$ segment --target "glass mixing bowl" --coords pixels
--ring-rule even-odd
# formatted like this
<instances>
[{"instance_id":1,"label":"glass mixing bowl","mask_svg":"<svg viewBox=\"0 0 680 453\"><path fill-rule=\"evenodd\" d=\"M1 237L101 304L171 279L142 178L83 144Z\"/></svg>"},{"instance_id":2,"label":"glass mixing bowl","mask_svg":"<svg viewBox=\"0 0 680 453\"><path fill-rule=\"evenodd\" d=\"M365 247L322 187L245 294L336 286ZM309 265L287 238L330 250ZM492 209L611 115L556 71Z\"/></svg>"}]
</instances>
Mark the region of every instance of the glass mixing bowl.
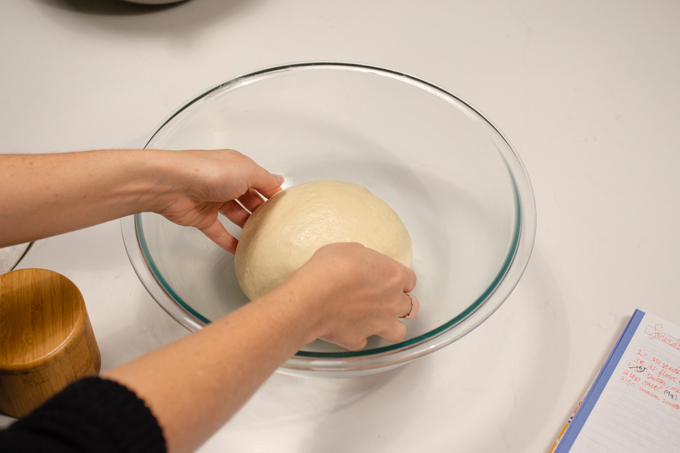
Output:
<instances>
[{"instance_id":1,"label":"glass mixing bowl","mask_svg":"<svg viewBox=\"0 0 680 453\"><path fill-rule=\"evenodd\" d=\"M330 377L361 375L390 369L443 347L473 330L496 310L517 284L529 259L534 240L536 220L533 194L528 176L515 151L497 128L466 102L435 85L406 74L370 66L334 63L303 63L272 68L241 76L210 89L172 113L151 136L145 147L174 150L231 148L246 154L268 170L286 177L285 187L313 180L333 179L362 184L396 211L413 237L413 267L419 279L414 293L422 303L418 317L405 321L408 330L404 340L395 344L373 337L363 351L351 352L319 340L309 345L286 362L280 370L286 373ZM215 245L196 229L177 226L157 214L146 213L122 219L123 239L132 264L145 287L166 312L192 332L248 302L235 277L233 256ZM238 238L240 229L221 217L228 230Z\"/></svg>"}]
</instances>

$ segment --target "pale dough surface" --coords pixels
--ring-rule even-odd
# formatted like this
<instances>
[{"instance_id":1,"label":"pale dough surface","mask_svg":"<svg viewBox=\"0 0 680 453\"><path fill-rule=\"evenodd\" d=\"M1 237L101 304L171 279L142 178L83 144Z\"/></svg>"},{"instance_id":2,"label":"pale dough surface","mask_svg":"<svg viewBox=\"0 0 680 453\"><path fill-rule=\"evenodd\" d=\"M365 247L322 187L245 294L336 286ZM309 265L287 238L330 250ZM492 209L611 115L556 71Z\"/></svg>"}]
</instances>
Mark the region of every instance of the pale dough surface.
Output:
<instances>
[{"instance_id":1,"label":"pale dough surface","mask_svg":"<svg viewBox=\"0 0 680 453\"><path fill-rule=\"evenodd\" d=\"M285 281L321 247L327 244L339 242L356 242L387 255L405 265L410 267L412 256L412 246L409 234L399 217L388 205L361 185L340 181L322 180L293 186L275 195L253 213L244 225L235 256L235 269L238 281L246 296L252 300L272 290Z\"/></svg>"}]
</instances>

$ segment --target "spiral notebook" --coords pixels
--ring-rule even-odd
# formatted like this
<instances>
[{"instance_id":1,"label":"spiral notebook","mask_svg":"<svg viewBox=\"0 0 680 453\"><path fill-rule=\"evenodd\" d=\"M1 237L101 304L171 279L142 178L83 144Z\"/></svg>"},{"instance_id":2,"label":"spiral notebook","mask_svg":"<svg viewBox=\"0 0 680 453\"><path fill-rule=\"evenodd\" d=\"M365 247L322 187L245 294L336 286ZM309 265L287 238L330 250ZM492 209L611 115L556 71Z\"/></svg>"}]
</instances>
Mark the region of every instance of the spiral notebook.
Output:
<instances>
[{"instance_id":1,"label":"spiral notebook","mask_svg":"<svg viewBox=\"0 0 680 453\"><path fill-rule=\"evenodd\" d=\"M555 453L658 453L680 452L680 327L654 315L636 310L602 369L550 452Z\"/></svg>"}]
</instances>

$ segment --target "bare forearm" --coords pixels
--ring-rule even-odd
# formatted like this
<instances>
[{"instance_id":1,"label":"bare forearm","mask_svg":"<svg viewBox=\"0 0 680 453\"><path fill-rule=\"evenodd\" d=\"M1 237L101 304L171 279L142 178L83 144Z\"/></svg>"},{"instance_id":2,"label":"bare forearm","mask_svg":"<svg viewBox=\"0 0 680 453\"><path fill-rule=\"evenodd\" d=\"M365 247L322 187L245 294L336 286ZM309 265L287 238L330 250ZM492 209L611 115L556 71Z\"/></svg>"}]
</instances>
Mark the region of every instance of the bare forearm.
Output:
<instances>
[{"instance_id":1,"label":"bare forearm","mask_svg":"<svg viewBox=\"0 0 680 453\"><path fill-rule=\"evenodd\" d=\"M180 225L198 228L218 245L234 254L237 242L217 218L220 210L233 222L242 227L249 213L234 200L242 200L250 210L256 209L263 201L260 195L269 197L279 191L283 178L270 173L245 156L233 150L193 150L177 151L155 150L104 150L86 152L44 155L0 155L0 247L33 240L86 227L135 213L150 211L158 213Z\"/></svg>"},{"instance_id":2,"label":"bare forearm","mask_svg":"<svg viewBox=\"0 0 680 453\"><path fill-rule=\"evenodd\" d=\"M133 389L149 406L163 427L170 453L193 451L229 419L282 363L318 335L316 318L311 313L310 292L296 294L294 288L310 288L299 283L294 286L286 285L213 323L202 330L109 372L104 376L118 381Z\"/></svg>"},{"instance_id":3,"label":"bare forearm","mask_svg":"<svg viewBox=\"0 0 680 453\"><path fill-rule=\"evenodd\" d=\"M134 213L150 209L155 199L163 188L159 187L159 164L163 159L149 159L153 155L164 151L126 150L108 150L104 151L39 155L0 155L0 247L34 240L86 227Z\"/></svg>"},{"instance_id":4,"label":"bare forearm","mask_svg":"<svg viewBox=\"0 0 680 453\"><path fill-rule=\"evenodd\" d=\"M105 374L131 388L148 404L163 429L171 453L188 453L198 447L238 410L274 370L305 345L318 337L362 349L368 336L377 334L392 337L391 329L402 331L401 336L394 336L394 341L400 341L403 336L403 325L396 318L418 310L405 293L413 290L416 280L414 272L386 256L357 244L332 244L321 248L313 257L278 288L197 332Z\"/></svg>"}]
</instances>

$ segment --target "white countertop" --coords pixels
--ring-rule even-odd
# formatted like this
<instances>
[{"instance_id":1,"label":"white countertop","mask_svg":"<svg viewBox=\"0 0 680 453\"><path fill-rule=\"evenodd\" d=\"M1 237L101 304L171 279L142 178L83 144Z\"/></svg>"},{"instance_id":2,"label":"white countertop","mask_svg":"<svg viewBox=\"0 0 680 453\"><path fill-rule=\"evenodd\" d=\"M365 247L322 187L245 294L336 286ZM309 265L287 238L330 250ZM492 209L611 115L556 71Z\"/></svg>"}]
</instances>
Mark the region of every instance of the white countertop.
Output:
<instances>
[{"instance_id":1,"label":"white countertop","mask_svg":"<svg viewBox=\"0 0 680 453\"><path fill-rule=\"evenodd\" d=\"M448 1L192 0L167 8L136 8L110 0L13 0L0 2L0 152L52 152L113 147L138 147L161 120L190 97L219 82L256 69L290 62L332 60L370 64L409 73L444 87L471 103L498 125L520 153L532 180L538 208L538 231L533 255L522 281L500 309L472 333L444 349L395 370L363 378L324 380L274 375L226 426L201 448L200 452L524 452L547 451L609 352L636 306L680 324L680 208L680 147L677 137L680 109L680 3L668 1ZM185 334L184 330L161 310L143 288L128 261L117 221L37 242L18 267L50 268L72 279L83 292L106 370Z\"/></svg>"}]
</instances>

